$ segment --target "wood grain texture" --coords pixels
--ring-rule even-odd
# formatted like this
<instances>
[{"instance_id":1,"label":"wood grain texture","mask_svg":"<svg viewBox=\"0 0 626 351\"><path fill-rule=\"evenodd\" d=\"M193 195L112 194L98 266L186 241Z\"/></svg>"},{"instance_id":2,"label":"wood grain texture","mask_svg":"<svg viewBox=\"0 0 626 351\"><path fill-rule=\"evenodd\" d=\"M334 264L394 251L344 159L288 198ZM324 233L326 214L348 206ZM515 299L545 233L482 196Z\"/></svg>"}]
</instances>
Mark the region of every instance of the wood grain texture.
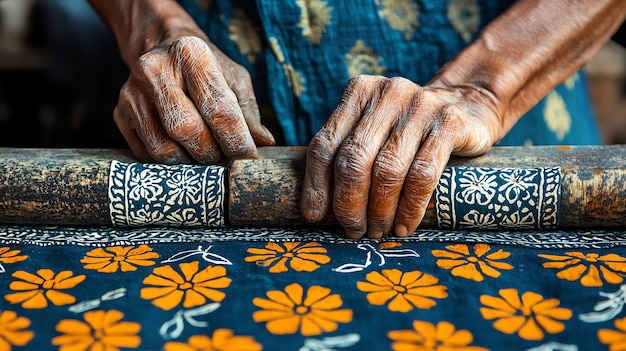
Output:
<instances>
[{"instance_id":1,"label":"wood grain texture","mask_svg":"<svg viewBox=\"0 0 626 351\"><path fill-rule=\"evenodd\" d=\"M85 225L110 225L107 195L108 179L111 159L133 161L127 151L74 149L24 149L0 148L0 211L0 223L14 224Z\"/></svg>"},{"instance_id":2,"label":"wood grain texture","mask_svg":"<svg viewBox=\"0 0 626 351\"><path fill-rule=\"evenodd\" d=\"M88 225L110 225L108 209L108 176L111 160L134 162L127 150L25 149L0 148L0 223L11 224ZM542 147L496 147L484 156L473 158L451 158L449 166L534 168L532 167L561 167L562 177L561 227L583 228L590 227L626 227L626 146ZM235 160L229 167L227 179L228 205L228 224L235 226L294 226L311 225L302 219L299 206L306 151L305 147L272 147L260 149L260 158L255 160ZM437 226L434 205L432 202L422 223L423 228ZM324 220L313 225L336 225L330 213Z\"/></svg>"}]
</instances>

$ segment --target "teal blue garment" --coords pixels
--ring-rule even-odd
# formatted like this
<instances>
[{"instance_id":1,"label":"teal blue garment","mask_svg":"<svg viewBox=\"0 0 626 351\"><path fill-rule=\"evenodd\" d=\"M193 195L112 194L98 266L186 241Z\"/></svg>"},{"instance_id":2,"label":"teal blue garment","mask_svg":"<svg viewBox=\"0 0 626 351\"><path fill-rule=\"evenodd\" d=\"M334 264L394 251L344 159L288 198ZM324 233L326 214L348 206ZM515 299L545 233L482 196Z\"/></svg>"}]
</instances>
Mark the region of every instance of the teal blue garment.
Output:
<instances>
[{"instance_id":1,"label":"teal blue garment","mask_svg":"<svg viewBox=\"0 0 626 351\"><path fill-rule=\"evenodd\" d=\"M473 0L361 0L357 1L321 0L276 0L242 1L214 0L208 9L205 1L181 0L181 2L215 43L229 56L246 67L251 72L259 104L271 104L276 112L288 145L306 145L314 134L320 129L339 101L343 88L349 79L359 74L376 74L390 77L401 76L423 85L428 82L434 73L474 39L484 26L508 8L513 1ZM544 144L600 144L600 139L594 121L582 74L578 73L551 93L526 115L502 141L501 145Z\"/></svg>"}]
</instances>

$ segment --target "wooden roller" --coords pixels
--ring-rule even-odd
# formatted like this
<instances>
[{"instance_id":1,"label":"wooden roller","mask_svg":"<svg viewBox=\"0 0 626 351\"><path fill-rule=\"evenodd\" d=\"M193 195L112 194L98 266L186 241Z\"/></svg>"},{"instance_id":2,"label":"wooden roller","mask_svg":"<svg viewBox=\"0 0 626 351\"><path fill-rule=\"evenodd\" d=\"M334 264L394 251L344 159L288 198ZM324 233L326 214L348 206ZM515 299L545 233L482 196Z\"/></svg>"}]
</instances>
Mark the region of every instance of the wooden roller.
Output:
<instances>
[{"instance_id":1,"label":"wooden roller","mask_svg":"<svg viewBox=\"0 0 626 351\"><path fill-rule=\"evenodd\" d=\"M108 198L109 175L112 160L134 162L128 150L34 149L0 148L0 224L56 225L111 225ZM626 227L626 146L535 147L495 147L484 156L473 158L451 158L449 168L466 167L516 168L561 167L560 227L578 228L599 227ZM300 215L299 206L306 151L306 147L268 147L259 149L259 159L234 161L228 166L225 181L227 224L233 226L279 226L308 225ZM435 201L431 201L421 227L432 227L438 224ZM337 224L330 213L320 224L325 225Z\"/></svg>"}]
</instances>

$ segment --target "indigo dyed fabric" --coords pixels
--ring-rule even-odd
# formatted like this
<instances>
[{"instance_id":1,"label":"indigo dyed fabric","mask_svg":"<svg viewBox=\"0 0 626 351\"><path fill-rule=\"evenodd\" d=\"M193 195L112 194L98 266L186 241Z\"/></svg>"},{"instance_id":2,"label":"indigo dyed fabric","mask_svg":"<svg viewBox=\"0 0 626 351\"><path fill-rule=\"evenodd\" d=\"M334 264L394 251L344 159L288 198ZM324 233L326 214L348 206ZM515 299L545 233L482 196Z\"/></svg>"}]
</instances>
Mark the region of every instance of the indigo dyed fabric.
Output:
<instances>
[{"instance_id":1,"label":"indigo dyed fabric","mask_svg":"<svg viewBox=\"0 0 626 351\"><path fill-rule=\"evenodd\" d=\"M626 292L626 231L475 232L418 230L411 238L355 241L342 238L340 230L329 229L249 228L180 229L156 228L125 229L1 226L0 237L0 350L409 350L620 350L626 337L626 313L623 309Z\"/></svg>"},{"instance_id":2,"label":"indigo dyed fabric","mask_svg":"<svg viewBox=\"0 0 626 351\"><path fill-rule=\"evenodd\" d=\"M241 1L223 0L179 0L206 32L211 40L230 57L247 68L251 73L259 103L272 105L288 145L306 145L336 107L344 86L350 78L363 74L405 77L421 85L426 84L437 70L476 38L482 28L508 8L515 1L469 0L370 0L348 1L326 0L245 0ZM576 73L551 92L523 117L508 135L501 141L500 145L599 144L600 140L593 118L583 74Z\"/></svg>"}]
</instances>

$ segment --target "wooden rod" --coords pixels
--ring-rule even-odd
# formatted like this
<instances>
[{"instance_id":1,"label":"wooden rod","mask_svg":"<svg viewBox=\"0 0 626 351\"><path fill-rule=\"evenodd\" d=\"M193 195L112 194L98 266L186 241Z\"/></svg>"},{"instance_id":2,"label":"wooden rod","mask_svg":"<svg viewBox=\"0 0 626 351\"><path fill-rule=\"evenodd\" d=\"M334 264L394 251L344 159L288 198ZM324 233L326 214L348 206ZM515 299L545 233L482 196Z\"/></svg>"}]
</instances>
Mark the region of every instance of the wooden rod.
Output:
<instances>
[{"instance_id":1,"label":"wooden rod","mask_svg":"<svg viewBox=\"0 0 626 351\"><path fill-rule=\"evenodd\" d=\"M108 203L108 182L111 161L135 162L127 150L51 149L28 149L0 148L0 224L54 225L111 225ZM496 147L483 156L474 158L451 158L448 167L534 168L539 167L560 167L562 176L561 187L560 227L573 228L626 227L626 146L590 146L568 147L564 146ZM306 151L305 147L269 147L259 149L260 159L234 161L229 166L226 180L228 223L233 226L281 226L310 225L301 218L299 206ZM421 227L432 227L437 225L435 205L432 200ZM319 225L337 225L330 213Z\"/></svg>"}]
</instances>

